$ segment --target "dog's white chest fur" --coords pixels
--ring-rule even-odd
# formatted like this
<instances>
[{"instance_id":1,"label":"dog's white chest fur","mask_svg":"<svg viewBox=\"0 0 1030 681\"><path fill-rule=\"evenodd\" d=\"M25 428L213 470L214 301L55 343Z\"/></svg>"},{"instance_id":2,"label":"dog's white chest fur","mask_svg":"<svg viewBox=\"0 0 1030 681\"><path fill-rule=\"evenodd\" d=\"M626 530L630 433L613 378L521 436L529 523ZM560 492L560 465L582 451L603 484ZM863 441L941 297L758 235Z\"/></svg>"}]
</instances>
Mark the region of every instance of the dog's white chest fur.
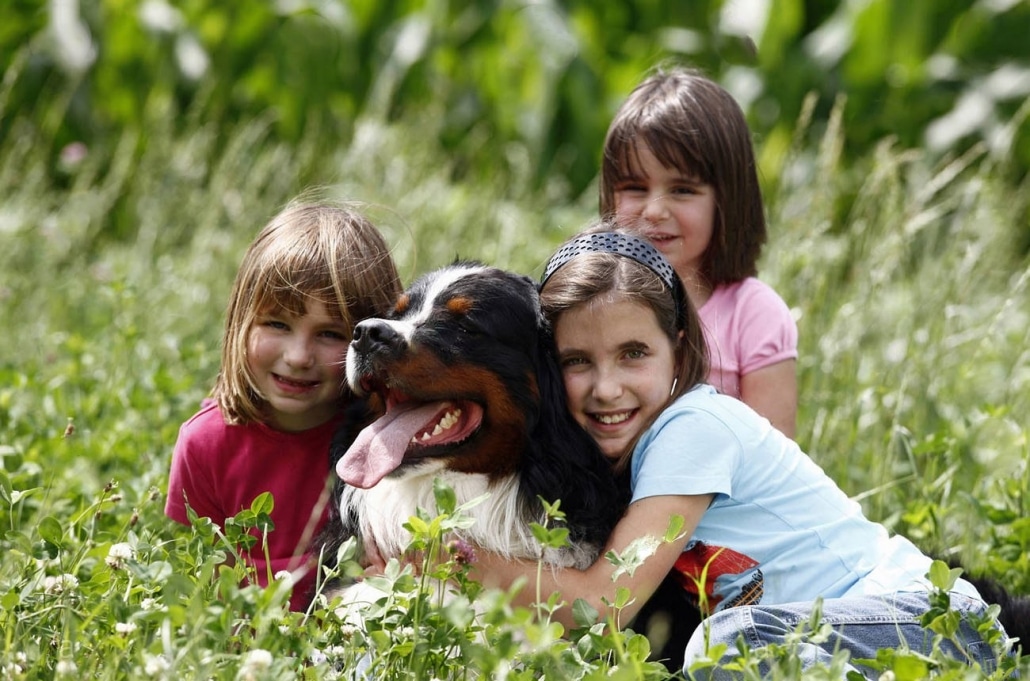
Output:
<instances>
[{"instance_id":1,"label":"dog's white chest fur","mask_svg":"<svg viewBox=\"0 0 1030 681\"><path fill-rule=\"evenodd\" d=\"M347 487L342 495L341 506L357 512L361 536L373 539L383 559L401 556L411 540L410 533L402 525L421 508L433 518L436 514L436 503L433 492L433 479L438 478L455 492L459 505L484 496L484 500L466 511L473 521L468 528L454 531L454 538L466 541L479 550L487 551L509 559L543 560L546 564L563 567L587 567L595 560L598 547L568 547L561 549L549 549L544 553L534 536L518 494L518 480L516 476L506 477L490 485L486 475L459 473L432 464L421 467L416 473L397 478L387 478L371 489ZM540 516L534 522L545 523L547 518Z\"/></svg>"}]
</instances>

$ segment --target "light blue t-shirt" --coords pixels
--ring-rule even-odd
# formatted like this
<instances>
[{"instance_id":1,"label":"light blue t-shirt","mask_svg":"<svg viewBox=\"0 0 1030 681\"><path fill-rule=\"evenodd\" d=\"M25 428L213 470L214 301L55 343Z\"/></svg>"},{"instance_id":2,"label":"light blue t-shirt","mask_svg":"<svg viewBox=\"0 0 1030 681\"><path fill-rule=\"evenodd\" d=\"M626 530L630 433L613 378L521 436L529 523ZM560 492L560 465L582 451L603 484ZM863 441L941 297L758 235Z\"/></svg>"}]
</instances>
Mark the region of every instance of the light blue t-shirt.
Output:
<instances>
[{"instance_id":1,"label":"light blue t-shirt","mask_svg":"<svg viewBox=\"0 0 1030 681\"><path fill-rule=\"evenodd\" d=\"M924 578L932 561L902 536L891 537L883 526L867 519L860 508L799 447L741 401L718 393L713 387L700 384L667 408L637 442L631 465L633 502L650 496L714 494L714 498L676 565L689 592L698 593L693 585L707 565L705 588L710 611L746 604L774 604L851 596L886 594L898 591L926 591L930 583ZM955 589L977 597L974 587L960 580Z\"/></svg>"}]
</instances>

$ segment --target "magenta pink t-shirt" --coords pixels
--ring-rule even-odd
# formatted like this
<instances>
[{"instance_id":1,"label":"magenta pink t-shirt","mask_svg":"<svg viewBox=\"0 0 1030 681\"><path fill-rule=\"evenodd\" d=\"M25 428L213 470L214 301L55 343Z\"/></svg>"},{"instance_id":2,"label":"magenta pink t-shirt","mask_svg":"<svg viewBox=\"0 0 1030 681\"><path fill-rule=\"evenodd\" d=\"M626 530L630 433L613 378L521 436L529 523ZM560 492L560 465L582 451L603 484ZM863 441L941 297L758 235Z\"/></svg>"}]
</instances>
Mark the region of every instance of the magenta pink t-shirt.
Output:
<instances>
[{"instance_id":1,"label":"magenta pink t-shirt","mask_svg":"<svg viewBox=\"0 0 1030 681\"><path fill-rule=\"evenodd\" d=\"M259 584L267 586L269 567L272 576L283 570L292 571L306 564L309 568L294 587L290 609L301 610L307 607L317 572L307 543L325 522L327 505L316 508L330 476L329 449L332 436L342 419L336 419L310 430L293 433L274 430L263 424L226 425L216 403L206 399L200 411L181 426L172 459L165 513L175 521L188 525L186 502L201 517L207 517L220 526L229 518L250 507L255 498L265 492L273 493L274 507L270 516L276 528L267 534L270 565L266 565L261 541L257 542L246 557L255 566Z\"/></svg>"},{"instance_id":2,"label":"magenta pink t-shirt","mask_svg":"<svg viewBox=\"0 0 1030 681\"><path fill-rule=\"evenodd\" d=\"M797 326L786 304L771 287L752 277L716 288L709 299L698 309L709 348L711 365L708 382L725 394L740 398L740 380L743 375L785 360L796 359L798 334Z\"/></svg>"}]
</instances>

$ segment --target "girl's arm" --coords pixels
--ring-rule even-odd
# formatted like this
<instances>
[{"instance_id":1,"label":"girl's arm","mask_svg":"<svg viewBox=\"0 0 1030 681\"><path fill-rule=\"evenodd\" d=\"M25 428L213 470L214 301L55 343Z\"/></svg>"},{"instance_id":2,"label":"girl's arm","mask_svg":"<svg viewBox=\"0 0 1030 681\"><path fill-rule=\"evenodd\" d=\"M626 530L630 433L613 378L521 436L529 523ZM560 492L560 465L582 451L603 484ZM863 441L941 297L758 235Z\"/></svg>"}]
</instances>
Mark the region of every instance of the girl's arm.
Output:
<instances>
[{"instance_id":1,"label":"girl's arm","mask_svg":"<svg viewBox=\"0 0 1030 681\"><path fill-rule=\"evenodd\" d=\"M741 376L740 381L740 389L741 399L755 411L769 420L773 426L792 439L795 438L798 397L797 393L796 360L790 359L770 365Z\"/></svg>"},{"instance_id":2,"label":"girl's arm","mask_svg":"<svg viewBox=\"0 0 1030 681\"><path fill-rule=\"evenodd\" d=\"M621 612L622 622L628 622L651 596L674 564L712 500L713 494L702 495L673 495L650 497L632 503L613 531L600 557L587 569L552 569L545 565L540 572L540 597L543 602L554 592L559 592L567 605L554 613L553 618L569 628L575 626L571 605L577 599L583 599L604 616L607 608L602 598L614 603L617 587L628 588L635 600ZM498 556L480 552L469 576L487 586L508 588L516 578L523 577L528 581L515 599L515 605L530 606L536 601L537 564L527 561L508 561ZM613 582L612 577L616 569L604 556L610 549L622 554L631 542L640 537L651 536L660 542L667 531L671 518L678 515L684 519L681 537L670 543L661 543L654 554L635 570L632 576L624 573Z\"/></svg>"}]
</instances>

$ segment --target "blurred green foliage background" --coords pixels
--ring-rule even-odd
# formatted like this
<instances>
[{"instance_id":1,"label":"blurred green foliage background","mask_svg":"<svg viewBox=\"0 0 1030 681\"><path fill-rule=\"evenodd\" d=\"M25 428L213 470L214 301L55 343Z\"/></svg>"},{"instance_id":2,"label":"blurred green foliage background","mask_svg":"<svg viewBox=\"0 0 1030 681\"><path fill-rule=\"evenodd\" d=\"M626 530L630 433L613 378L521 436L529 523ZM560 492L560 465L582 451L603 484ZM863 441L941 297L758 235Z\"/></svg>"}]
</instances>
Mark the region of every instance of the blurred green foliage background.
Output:
<instances>
[{"instance_id":1,"label":"blurred green foliage background","mask_svg":"<svg viewBox=\"0 0 1030 681\"><path fill-rule=\"evenodd\" d=\"M265 124L249 143L317 141L323 153L352 143L357 121L366 118L414 125L453 159L452 180L486 174L563 201L592 195L604 130L618 104L649 67L667 58L698 65L729 88L747 110L762 157L764 180L772 191L801 115L812 121L804 134L820 140L832 107L843 101L844 156L858 157L888 135L902 148L921 147L941 156L960 153L978 142L1012 162L1007 172L1013 183L1025 182L1030 163L1030 126L1026 123L1030 90L1030 3L1025 0L686 0L369 0L7 0L0 12L0 151L9 155L26 136L49 147L56 175L82 150L94 155L97 175L114 172L115 150L121 145L128 168L144 151L151 126L206 127L212 135L197 164L222 157L235 129L248 120ZM316 153L298 182L324 181L324 170ZM106 231L127 231L131 215L114 216Z\"/></svg>"}]
</instances>

